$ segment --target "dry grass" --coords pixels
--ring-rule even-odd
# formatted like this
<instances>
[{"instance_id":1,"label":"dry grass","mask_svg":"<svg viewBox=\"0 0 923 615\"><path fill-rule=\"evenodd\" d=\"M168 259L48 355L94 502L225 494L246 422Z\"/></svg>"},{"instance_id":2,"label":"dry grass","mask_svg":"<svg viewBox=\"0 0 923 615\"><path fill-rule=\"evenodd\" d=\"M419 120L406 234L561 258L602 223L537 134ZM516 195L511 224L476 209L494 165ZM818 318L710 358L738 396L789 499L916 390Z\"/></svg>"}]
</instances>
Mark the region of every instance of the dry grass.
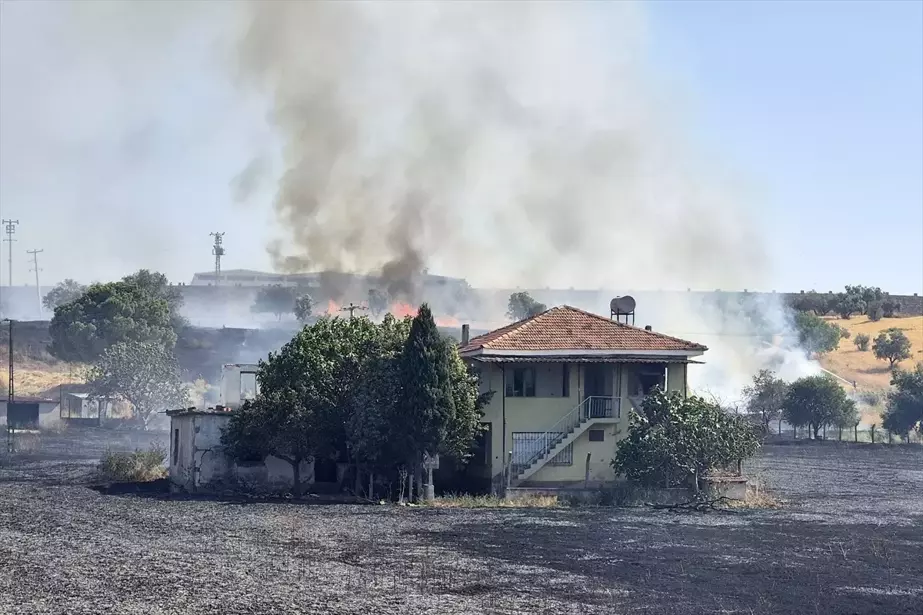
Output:
<instances>
[{"instance_id":1,"label":"dry grass","mask_svg":"<svg viewBox=\"0 0 923 615\"><path fill-rule=\"evenodd\" d=\"M849 381L855 381L860 389L889 389L891 376L887 361L877 360L871 349L871 343L868 351L862 352L857 350L853 340L857 334L864 333L873 340L881 331L893 327L903 330L911 342L912 358L900 364L905 368L923 360L923 315L903 318L884 318L876 322L870 321L866 316L856 316L848 320L838 319L827 319L849 330L852 335L849 339L841 340L839 349L821 359L822 366Z\"/></svg>"},{"instance_id":2,"label":"dry grass","mask_svg":"<svg viewBox=\"0 0 923 615\"><path fill-rule=\"evenodd\" d=\"M166 477L166 471L164 464L167 454L165 448L158 444L154 444L147 450L136 450L132 452L116 452L108 451L103 457L99 465L100 474L107 480L118 482L146 482Z\"/></svg>"},{"instance_id":3,"label":"dry grass","mask_svg":"<svg viewBox=\"0 0 923 615\"><path fill-rule=\"evenodd\" d=\"M511 499L500 498L495 496L457 494L436 498L429 506L437 508L462 508L466 509L479 508L554 508L559 506L558 495L529 495Z\"/></svg>"},{"instance_id":4,"label":"dry grass","mask_svg":"<svg viewBox=\"0 0 923 615\"><path fill-rule=\"evenodd\" d=\"M60 362L54 363L48 363L32 360L17 360L14 365L15 371L15 388L17 394L27 396L38 396L55 387L64 384L85 383L86 365ZM7 373L5 368L0 375L0 390L6 391L8 387ZM6 363L5 355L1 362Z\"/></svg>"},{"instance_id":5,"label":"dry grass","mask_svg":"<svg viewBox=\"0 0 923 615\"><path fill-rule=\"evenodd\" d=\"M777 509L783 507L784 502L763 486L760 481L756 480L751 482L747 485L747 491L744 500L730 500L726 503L728 508L741 510L752 509Z\"/></svg>"}]
</instances>

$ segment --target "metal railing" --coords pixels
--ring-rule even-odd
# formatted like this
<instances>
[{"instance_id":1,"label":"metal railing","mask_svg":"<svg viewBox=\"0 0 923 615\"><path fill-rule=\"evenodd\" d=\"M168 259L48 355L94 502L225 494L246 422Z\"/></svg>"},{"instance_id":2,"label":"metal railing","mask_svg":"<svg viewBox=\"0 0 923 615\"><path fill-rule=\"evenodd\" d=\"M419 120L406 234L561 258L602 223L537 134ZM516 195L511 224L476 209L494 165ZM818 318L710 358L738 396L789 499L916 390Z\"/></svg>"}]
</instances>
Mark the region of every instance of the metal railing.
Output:
<instances>
[{"instance_id":1,"label":"metal railing","mask_svg":"<svg viewBox=\"0 0 923 615\"><path fill-rule=\"evenodd\" d=\"M530 449L535 450L530 456L515 456L511 461L511 471L512 477L518 477L522 472L547 455L556 446L583 424L590 419L609 418L620 418L620 398L597 396L591 396L586 398L576 407L566 414L553 425L537 437L530 439Z\"/></svg>"}]
</instances>

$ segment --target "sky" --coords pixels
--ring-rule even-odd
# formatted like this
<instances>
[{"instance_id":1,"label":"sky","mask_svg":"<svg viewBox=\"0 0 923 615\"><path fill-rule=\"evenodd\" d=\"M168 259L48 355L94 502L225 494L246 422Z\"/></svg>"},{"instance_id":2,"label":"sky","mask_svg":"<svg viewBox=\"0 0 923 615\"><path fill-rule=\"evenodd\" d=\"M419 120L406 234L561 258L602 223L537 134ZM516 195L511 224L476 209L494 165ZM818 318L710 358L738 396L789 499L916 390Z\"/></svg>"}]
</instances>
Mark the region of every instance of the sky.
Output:
<instances>
[{"instance_id":1,"label":"sky","mask_svg":"<svg viewBox=\"0 0 923 615\"><path fill-rule=\"evenodd\" d=\"M70 277L85 282L115 278L142 267L164 271L174 281L188 281L194 272L212 268L210 231L226 232L224 268L270 269L267 245L286 230L271 208L274 186L258 184L245 204L234 200L234 179L255 158L278 164L281 144L268 121L269 102L243 92L225 66L231 17L201 18L216 6L206 2L172 12L125 4L112 10L111 22L74 10L64 2L20 2L0 1L0 215L19 220L14 247L13 283L31 282L25 250L39 248L44 283ZM757 220L771 260L771 276L760 281L778 290L837 289L846 284L875 285L896 294L923 292L923 2L651 2L639 6L652 78L664 94L684 102L672 111L709 164L740 186L741 207ZM438 273L457 274L456 262L434 262ZM5 249L0 272L4 285L9 281ZM613 23L614 36L625 33Z\"/></svg>"}]
</instances>

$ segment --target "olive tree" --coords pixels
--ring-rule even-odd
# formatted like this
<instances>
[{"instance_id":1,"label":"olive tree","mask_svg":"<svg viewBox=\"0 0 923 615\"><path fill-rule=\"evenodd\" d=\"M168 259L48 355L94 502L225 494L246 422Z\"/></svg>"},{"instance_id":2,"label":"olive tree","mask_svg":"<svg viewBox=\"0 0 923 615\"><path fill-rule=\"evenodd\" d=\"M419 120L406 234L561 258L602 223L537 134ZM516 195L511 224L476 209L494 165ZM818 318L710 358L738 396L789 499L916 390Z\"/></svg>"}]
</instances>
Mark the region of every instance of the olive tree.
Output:
<instances>
[{"instance_id":1,"label":"olive tree","mask_svg":"<svg viewBox=\"0 0 923 615\"><path fill-rule=\"evenodd\" d=\"M640 412L632 413L627 436L618 446L612 464L617 473L636 483L647 486L668 487L681 486L698 487L700 479L710 471L726 468L753 455L759 447L759 441L752 425L745 418L723 411L719 405L694 396L686 398L675 392L667 394L658 389L644 399Z\"/></svg>"},{"instance_id":2,"label":"olive tree","mask_svg":"<svg viewBox=\"0 0 923 615\"><path fill-rule=\"evenodd\" d=\"M87 373L93 397L107 399L119 396L131 403L142 426L147 428L156 413L184 407L188 402L188 390L181 380L178 364L172 352L159 343L131 341L117 343L106 349Z\"/></svg>"},{"instance_id":3,"label":"olive tree","mask_svg":"<svg viewBox=\"0 0 923 615\"><path fill-rule=\"evenodd\" d=\"M883 418L883 426L890 431L906 437L912 430L923 431L923 363L918 363L913 371L895 370L891 383L895 389L889 393L887 409Z\"/></svg>"},{"instance_id":4,"label":"olive tree","mask_svg":"<svg viewBox=\"0 0 923 615\"><path fill-rule=\"evenodd\" d=\"M743 392L746 403L746 407L748 414L760 421L764 433L768 433L770 422L779 418L785 397L788 391L788 383L776 377L772 371L764 369L759 371L757 375L753 377L753 384L744 388Z\"/></svg>"},{"instance_id":5,"label":"olive tree","mask_svg":"<svg viewBox=\"0 0 923 615\"><path fill-rule=\"evenodd\" d=\"M783 418L790 424L796 427L808 426L814 437L818 439L821 428L827 425L842 427L855 423L856 413L855 403L849 398L844 390L831 376L825 374L801 378L791 383L783 404Z\"/></svg>"},{"instance_id":6,"label":"olive tree","mask_svg":"<svg viewBox=\"0 0 923 615\"><path fill-rule=\"evenodd\" d=\"M909 339L901 329L893 326L878 334L873 344L873 351L876 358L889 361L889 367L893 369L896 364L911 357L911 343Z\"/></svg>"}]
</instances>

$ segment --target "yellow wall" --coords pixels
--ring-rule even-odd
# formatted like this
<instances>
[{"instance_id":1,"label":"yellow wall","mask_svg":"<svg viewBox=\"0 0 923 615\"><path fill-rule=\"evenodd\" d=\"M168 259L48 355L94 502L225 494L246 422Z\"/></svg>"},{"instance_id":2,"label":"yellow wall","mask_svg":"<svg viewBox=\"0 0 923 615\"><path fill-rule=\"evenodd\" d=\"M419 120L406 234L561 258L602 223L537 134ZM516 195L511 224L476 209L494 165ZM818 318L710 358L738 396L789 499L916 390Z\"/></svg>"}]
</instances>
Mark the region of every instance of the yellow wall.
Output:
<instances>
[{"instance_id":1,"label":"yellow wall","mask_svg":"<svg viewBox=\"0 0 923 615\"><path fill-rule=\"evenodd\" d=\"M570 363L569 396L563 398L563 368L561 363L475 363L480 372L481 391L494 390L493 398L485 410L484 423L491 423L491 475L495 476L503 472L506 459L512 449L512 432L544 432L549 430L564 416L578 405L583 396L584 364ZM627 397L634 393L637 380L634 374L638 364L608 364L612 371L607 380L612 385L613 395L620 398L620 418L616 423L598 424L592 428L605 430L604 442L590 442L588 432L584 432L574 443L573 462L570 466L545 466L530 478L529 482L576 482L585 480L586 454L590 453L590 481L609 481L615 478L610 464L618 440L625 436L628 427L630 404ZM536 371L536 397L505 397L504 376L504 365L509 379L515 367L534 367ZM667 366L667 390L686 392L686 364L676 363ZM504 414L507 423L504 431Z\"/></svg>"}]
</instances>

